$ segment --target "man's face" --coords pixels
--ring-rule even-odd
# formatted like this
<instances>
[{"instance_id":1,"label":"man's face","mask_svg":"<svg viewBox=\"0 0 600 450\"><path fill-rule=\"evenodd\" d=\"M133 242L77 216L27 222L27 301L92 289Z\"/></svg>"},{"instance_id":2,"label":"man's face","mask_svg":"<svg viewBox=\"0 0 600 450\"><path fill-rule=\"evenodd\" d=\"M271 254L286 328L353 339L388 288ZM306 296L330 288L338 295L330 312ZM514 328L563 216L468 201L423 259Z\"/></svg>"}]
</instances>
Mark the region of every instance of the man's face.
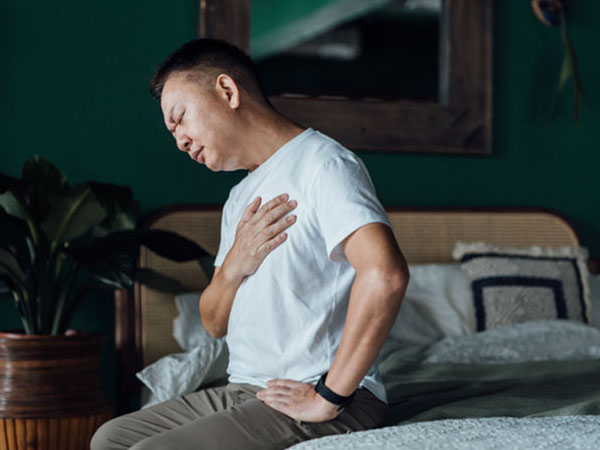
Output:
<instances>
[{"instance_id":1,"label":"man's face","mask_svg":"<svg viewBox=\"0 0 600 450\"><path fill-rule=\"evenodd\" d=\"M177 147L188 154L195 161L214 171L239 169L239 158L229 149L236 148L231 138L232 120L231 109L224 98L214 90L190 79L181 73L173 73L168 78L163 88L161 99L161 107L166 126L176 140Z\"/></svg>"}]
</instances>

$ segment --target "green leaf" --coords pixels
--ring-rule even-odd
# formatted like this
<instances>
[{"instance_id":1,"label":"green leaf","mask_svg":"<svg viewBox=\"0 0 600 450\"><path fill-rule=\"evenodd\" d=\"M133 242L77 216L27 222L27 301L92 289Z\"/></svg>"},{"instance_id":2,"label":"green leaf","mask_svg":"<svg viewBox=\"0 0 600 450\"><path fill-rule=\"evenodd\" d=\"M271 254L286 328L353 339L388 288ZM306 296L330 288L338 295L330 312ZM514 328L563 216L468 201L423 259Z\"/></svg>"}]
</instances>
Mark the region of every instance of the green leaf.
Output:
<instances>
[{"instance_id":1,"label":"green leaf","mask_svg":"<svg viewBox=\"0 0 600 450\"><path fill-rule=\"evenodd\" d=\"M191 261L203 258L211 258L212 256L205 250L193 241L175 233L164 230L152 229L150 230L139 230L137 238L139 243L147 247L160 256L179 262Z\"/></svg>"},{"instance_id":2,"label":"green leaf","mask_svg":"<svg viewBox=\"0 0 600 450\"><path fill-rule=\"evenodd\" d=\"M89 185L99 202L105 210L107 215L103 221L93 231L95 236L102 236L107 234L112 231L123 230L130 230L135 228L139 211L139 203L133 199L131 188L113 184L94 182L90 182Z\"/></svg>"},{"instance_id":3,"label":"green leaf","mask_svg":"<svg viewBox=\"0 0 600 450\"><path fill-rule=\"evenodd\" d=\"M36 155L25 162L22 171L22 179L36 184L51 192L56 192L61 190L66 184L66 177L58 168L48 161Z\"/></svg>"},{"instance_id":4,"label":"green leaf","mask_svg":"<svg viewBox=\"0 0 600 450\"><path fill-rule=\"evenodd\" d=\"M17 199L13 193L9 192L4 192L6 193L0 194L0 206L7 213L12 216L22 219L27 220L27 216L26 212L21 204Z\"/></svg>"},{"instance_id":5,"label":"green leaf","mask_svg":"<svg viewBox=\"0 0 600 450\"><path fill-rule=\"evenodd\" d=\"M135 279L139 282L156 291L172 293L176 294L185 292L185 288L179 281L148 268L141 268L136 271Z\"/></svg>"},{"instance_id":6,"label":"green leaf","mask_svg":"<svg viewBox=\"0 0 600 450\"><path fill-rule=\"evenodd\" d=\"M0 174L0 195L8 191L13 189L20 190L24 188L27 184L27 183L20 179L9 176L8 175Z\"/></svg>"},{"instance_id":7,"label":"green leaf","mask_svg":"<svg viewBox=\"0 0 600 450\"><path fill-rule=\"evenodd\" d=\"M16 287L11 277L5 274L0 274L0 296L4 296L16 290Z\"/></svg>"},{"instance_id":8,"label":"green leaf","mask_svg":"<svg viewBox=\"0 0 600 450\"><path fill-rule=\"evenodd\" d=\"M100 281L111 286L120 288L130 286L134 279L139 252L139 245L136 241L134 230L113 233L93 240L87 244L81 244L70 246L66 251L79 264Z\"/></svg>"},{"instance_id":9,"label":"green leaf","mask_svg":"<svg viewBox=\"0 0 600 450\"><path fill-rule=\"evenodd\" d=\"M20 285L24 284L26 277L18 263L15 257L10 253L4 249L0 249L0 275L5 275L10 277L15 283Z\"/></svg>"},{"instance_id":10,"label":"green leaf","mask_svg":"<svg viewBox=\"0 0 600 450\"><path fill-rule=\"evenodd\" d=\"M55 246L59 243L71 240L85 233L93 227L98 225L106 217L106 213L95 197L90 188L83 185L75 188L72 193L55 195L50 196L51 208L51 212L47 219L42 223L42 227L49 239Z\"/></svg>"},{"instance_id":11,"label":"green leaf","mask_svg":"<svg viewBox=\"0 0 600 450\"><path fill-rule=\"evenodd\" d=\"M34 156L25 162L22 172L22 179L29 182L27 192L25 196L28 206L28 210L32 218L38 223L44 220L50 212L51 206L49 196L53 194L57 194L68 189L66 178L62 172L49 162L38 156Z\"/></svg>"},{"instance_id":12,"label":"green leaf","mask_svg":"<svg viewBox=\"0 0 600 450\"><path fill-rule=\"evenodd\" d=\"M15 257L23 271L28 271L31 265L32 256L30 251L28 239L29 239L29 230L25 221L10 215L0 208L0 248L9 252Z\"/></svg>"},{"instance_id":13,"label":"green leaf","mask_svg":"<svg viewBox=\"0 0 600 450\"><path fill-rule=\"evenodd\" d=\"M113 184L96 182L89 182L88 184L98 201L106 211L107 215L107 219L112 220L120 214L130 209L131 205L134 201L131 189L127 187Z\"/></svg>"},{"instance_id":14,"label":"green leaf","mask_svg":"<svg viewBox=\"0 0 600 450\"><path fill-rule=\"evenodd\" d=\"M161 230L127 230L114 232L108 235L93 240L86 244L80 243L71 246L65 250L78 263L100 281L114 287L126 287L132 284L136 276L136 267L139 256L140 245L146 245L161 256L180 262L206 259L213 261L213 257L201 247L189 239L172 232Z\"/></svg>"},{"instance_id":15,"label":"green leaf","mask_svg":"<svg viewBox=\"0 0 600 450\"><path fill-rule=\"evenodd\" d=\"M116 231L132 230L135 229L137 222L137 218L139 214L139 203L133 202L130 207L130 210L122 212L112 219L108 217L103 220L99 225L93 228L93 237L101 237Z\"/></svg>"},{"instance_id":16,"label":"green leaf","mask_svg":"<svg viewBox=\"0 0 600 450\"><path fill-rule=\"evenodd\" d=\"M558 84L558 91L562 91L568 80L572 75L572 62L568 51L565 52L561 69Z\"/></svg>"}]
</instances>

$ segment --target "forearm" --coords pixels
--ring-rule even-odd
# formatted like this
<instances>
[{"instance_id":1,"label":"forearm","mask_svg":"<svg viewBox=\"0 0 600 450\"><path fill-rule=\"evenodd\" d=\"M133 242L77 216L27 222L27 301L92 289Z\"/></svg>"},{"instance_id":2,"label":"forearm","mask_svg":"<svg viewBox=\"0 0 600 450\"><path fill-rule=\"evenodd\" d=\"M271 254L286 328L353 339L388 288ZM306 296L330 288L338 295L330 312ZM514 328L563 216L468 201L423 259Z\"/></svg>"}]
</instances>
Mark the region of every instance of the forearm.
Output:
<instances>
[{"instance_id":1,"label":"forearm","mask_svg":"<svg viewBox=\"0 0 600 450\"><path fill-rule=\"evenodd\" d=\"M203 292L201 296L199 306L201 318L205 329L214 337L219 338L227 334L227 326L233 302L238 289L244 277L235 273L230 267L227 257L223 264Z\"/></svg>"},{"instance_id":2,"label":"forearm","mask_svg":"<svg viewBox=\"0 0 600 450\"><path fill-rule=\"evenodd\" d=\"M392 279L373 271L363 274L357 274L352 287L346 321L340 344L336 356L327 376L326 385L332 390L340 395L350 395L357 387L370 368L384 343L395 320L408 283L408 273L395 274Z\"/></svg>"}]
</instances>

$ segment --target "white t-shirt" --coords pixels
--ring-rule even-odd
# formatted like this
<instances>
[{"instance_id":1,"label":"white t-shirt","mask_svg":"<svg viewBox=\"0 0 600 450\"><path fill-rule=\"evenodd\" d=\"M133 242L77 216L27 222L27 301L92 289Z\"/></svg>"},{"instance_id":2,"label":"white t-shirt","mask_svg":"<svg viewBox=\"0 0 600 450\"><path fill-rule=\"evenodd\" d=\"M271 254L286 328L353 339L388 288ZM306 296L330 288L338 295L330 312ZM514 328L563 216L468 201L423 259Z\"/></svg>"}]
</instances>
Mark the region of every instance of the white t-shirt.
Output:
<instances>
[{"instance_id":1,"label":"white t-shirt","mask_svg":"<svg viewBox=\"0 0 600 450\"><path fill-rule=\"evenodd\" d=\"M259 195L263 204L285 192L299 204L291 213L297 216L296 222L287 229L288 238L265 258L254 274L245 278L237 291L229 318L227 339L230 355L228 370L229 382L248 383L265 387L268 379L285 378L313 384L331 367L341 339L355 271L346 259L340 244L352 232L369 223L380 222L390 225L385 211L376 196L372 181L364 164L356 155L332 139L309 127L280 148L232 189L223 209L221 240L214 266L221 266L234 241L237 225L246 207ZM374 364L360 384L383 401L387 401L384 386Z\"/></svg>"}]
</instances>

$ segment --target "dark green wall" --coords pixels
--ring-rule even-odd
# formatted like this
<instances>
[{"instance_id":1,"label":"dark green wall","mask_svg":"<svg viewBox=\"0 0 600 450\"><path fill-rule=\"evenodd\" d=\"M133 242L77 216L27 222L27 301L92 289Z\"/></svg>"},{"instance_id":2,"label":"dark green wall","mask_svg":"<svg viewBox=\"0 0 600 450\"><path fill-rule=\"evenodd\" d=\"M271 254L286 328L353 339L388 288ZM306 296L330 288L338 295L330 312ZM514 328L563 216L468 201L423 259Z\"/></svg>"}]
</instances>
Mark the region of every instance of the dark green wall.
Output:
<instances>
[{"instance_id":1,"label":"dark green wall","mask_svg":"<svg viewBox=\"0 0 600 450\"><path fill-rule=\"evenodd\" d=\"M131 185L146 211L174 202L223 203L230 188L244 173L213 174L178 151L163 126L158 104L149 97L147 85L154 67L166 54L196 34L197 0L164 1L63 1L57 2L4 0L0 8L0 35L2 100L0 104L0 171L17 175L24 160L37 153L57 163L73 181L95 179ZM600 166L600 66L598 51L600 40L600 1L584 0L571 2L570 29L579 56L581 73L595 109L583 111L580 128L574 126L570 110L570 92L560 97L558 117L549 121L551 99L563 55L558 30L545 28L534 20L527 1L498 1L495 16L494 154L488 157L393 154L361 154L371 172L384 205L542 206L556 209L571 219L594 256L600 257L600 210L596 176ZM75 326L104 332L110 340L103 355L105 384L111 394L114 388L114 367L112 363L112 305L109 298L89 299L77 314ZM20 326L11 304L0 305L0 329Z\"/></svg>"}]
</instances>

